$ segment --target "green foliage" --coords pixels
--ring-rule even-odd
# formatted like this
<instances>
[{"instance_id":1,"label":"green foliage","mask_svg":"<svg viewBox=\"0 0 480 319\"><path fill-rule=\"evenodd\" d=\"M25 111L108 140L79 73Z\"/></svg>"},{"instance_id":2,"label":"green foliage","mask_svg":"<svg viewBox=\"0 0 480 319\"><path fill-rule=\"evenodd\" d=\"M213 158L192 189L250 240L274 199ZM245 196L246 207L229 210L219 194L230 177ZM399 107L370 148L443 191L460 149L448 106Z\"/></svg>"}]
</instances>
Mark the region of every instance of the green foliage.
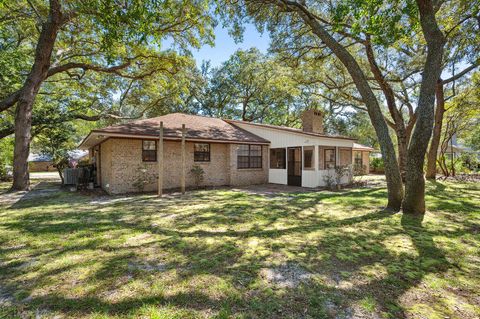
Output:
<instances>
[{"instance_id":1,"label":"green foliage","mask_svg":"<svg viewBox=\"0 0 480 319\"><path fill-rule=\"evenodd\" d=\"M336 185L341 185L342 181L341 182L342 178L348 175L350 171L350 167L346 166L336 165L334 171L335 169L335 181Z\"/></svg>"},{"instance_id":2,"label":"green foliage","mask_svg":"<svg viewBox=\"0 0 480 319\"><path fill-rule=\"evenodd\" d=\"M196 187L199 187L203 181L204 179L205 173L203 169L203 168L198 165L194 165L190 171L190 174L193 176Z\"/></svg>"},{"instance_id":3,"label":"green foliage","mask_svg":"<svg viewBox=\"0 0 480 319\"><path fill-rule=\"evenodd\" d=\"M370 160L370 165L375 172L383 172L384 170L384 162L382 157L378 158L378 157Z\"/></svg>"},{"instance_id":4,"label":"green foliage","mask_svg":"<svg viewBox=\"0 0 480 319\"><path fill-rule=\"evenodd\" d=\"M394 119L407 126L409 132L415 123L416 100L419 95L422 71L424 67L426 56L426 41L419 23L419 15L416 2L412 0L381 1L377 0L315 1L308 0L294 2L246 0L242 1L227 1L229 5L223 13L233 21L234 26L246 21L253 21L259 29L267 29L272 40L270 51L280 56L282 63L306 70L304 79L309 79L313 93L320 97L320 103L326 111L329 133L348 132L344 135L355 135L361 137L361 143L376 146L375 130L362 123L351 123L358 110L365 111L365 103L351 77L351 65L348 70L323 40L315 33L300 11L305 10L314 21L352 55L365 76L381 107L386 120L392 123ZM480 6L480 1L459 0L435 3L435 17L447 40L444 57L445 74L457 74L466 66L478 63L480 36L477 18ZM398 120L387 107L385 95L379 88L379 84L372 74L372 64L367 57L367 43L371 46L373 58L383 77L394 92L396 107L402 119ZM446 96L457 94L459 80L445 86ZM356 133L348 129L354 126Z\"/></svg>"},{"instance_id":5,"label":"green foliage","mask_svg":"<svg viewBox=\"0 0 480 319\"><path fill-rule=\"evenodd\" d=\"M62 122L75 120L100 121L97 125L102 126L127 118L139 118L150 111L163 114L172 110L181 94L185 92L187 74L194 64L187 49L197 48L204 44L211 44L213 40L213 27L216 23L211 8L214 4L208 1L126 1L120 4L109 1L86 0L82 1L60 1L62 13L69 18L59 31L52 54L51 70L61 66L77 65L64 71L50 75L42 85L35 100L32 120L34 136L47 126L52 127ZM49 1L14 1L5 2L0 8L0 101L21 87L31 67L40 29L39 22L46 20L49 12ZM3 113L0 122L0 138L12 134L13 128L14 106ZM164 49L165 42L172 42L171 49Z\"/></svg>"},{"instance_id":6,"label":"green foliage","mask_svg":"<svg viewBox=\"0 0 480 319\"><path fill-rule=\"evenodd\" d=\"M472 148L473 150L480 151L480 124L479 124L471 130L467 136L466 135L464 139L465 141L467 146Z\"/></svg>"},{"instance_id":7,"label":"green foliage","mask_svg":"<svg viewBox=\"0 0 480 319\"><path fill-rule=\"evenodd\" d=\"M468 165L463 165L464 161L460 158L456 157L452 160L450 147L452 143L457 144L457 140L470 142L474 141L476 132L480 123L480 109L478 106L480 102L480 88L479 90L480 79L479 72L472 76L472 81L467 81L460 86L461 93L449 101L446 106L447 111L444 116L440 148L438 156L438 163L442 173L447 176L454 175L458 172L465 173L471 170ZM471 160L474 161L473 157Z\"/></svg>"},{"instance_id":8,"label":"green foliage","mask_svg":"<svg viewBox=\"0 0 480 319\"><path fill-rule=\"evenodd\" d=\"M196 108L209 115L233 118L249 121L264 122L274 124L290 124L298 120L298 110L302 101L300 86L295 80L296 73L293 69L282 65L272 56L264 55L254 48L249 50L238 50L230 58L217 68L211 69L208 64L202 66L201 74L203 87L198 89L195 101L198 105Z\"/></svg>"},{"instance_id":9,"label":"green foliage","mask_svg":"<svg viewBox=\"0 0 480 319\"><path fill-rule=\"evenodd\" d=\"M458 161L456 163L456 171L462 173L467 173L476 172L480 171L480 163L479 154L470 152L465 152L460 154Z\"/></svg>"},{"instance_id":10,"label":"green foliage","mask_svg":"<svg viewBox=\"0 0 480 319\"><path fill-rule=\"evenodd\" d=\"M352 168L353 177L354 176L362 176L366 174L366 166L358 164L354 164Z\"/></svg>"},{"instance_id":11,"label":"green foliage","mask_svg":"<svg viewBox=\"0 0 480 319\"><path fill-rule=\"evenodd\" d=\"M65 122L45 129L35 137L32 147L33 150L51 157L54 165L60 173L60 177L63 179L63 169L68 167L70 158L69 157L69 152L76 148L75 134L76 134L74 125L69 122Z\"/></svg>"},{"instance_id":12,"label":"green foliage","mask_svg":"<svg viewBox=\"0 0 480 319\"><path fill-rule=\"evenodd\" d=\"M153 184L154 182L158 180L158 175L156 174L152 174L149 170L146 164L141 164L137 166L136 170L135 179L132 185L133 186L140 192L144 191L146 186Z\"/></svg>"},{"instance_id":13,"label":"green foliage","mask_svg":"<svg viewBox=\"0 0 480 319\"><path fill-rule=\"evenodd\" d=\"M480 71L476 71L472 76L471 80L464 83L462 83L462 92L447 106L450 108L447 114L447 120L452 119L457 122L462 121L455 127L449 127L444 129L445 132L450 128L454 128L459 139L464 142L466 146L471 147L473 150L480 151Z\"/></svg>"},{"instance_id":14,"label":"green foliage","mask_svg":"<svg viewBox=\"0 0 480 319\"><path fill-rule=\"evenodd\" d=\"M0 139L0 180L5 180L9 179L9 175L13 166L13 154L14 142L13 138L3 138L5 139Z\"/></svg>"},{"instance_id":15,"label":"green foliage","mask_svg":"<svg viewBox=\"0 0 480 319\"><path fill-rule=\"evenodd\" d=\"M322 177L325 184L327 188L333 190L336 184L336 183L334 171L335 170L329 169L323 177Z\"/></svg>"},{"instance_id":16,"label":"green foliage","mask_svg":"<svg viewBox=\"0 0 480 319\"><path fill-rule=\"evenodd\" d=\"M376 43L384 45L390 45L400 39L411 35L413 31L419 27L418 17L418 12L415 1L410 0L404 1L396 0L392 1L372 0L365 1L359 0L349 0L345 1L333 1L329 9L335 31L339 31L347 25L350 25L350 32L357 36L367 33L373 36ZM407 20L409 24L402 23L402 19Z\"/></svg>"}]
</instances>

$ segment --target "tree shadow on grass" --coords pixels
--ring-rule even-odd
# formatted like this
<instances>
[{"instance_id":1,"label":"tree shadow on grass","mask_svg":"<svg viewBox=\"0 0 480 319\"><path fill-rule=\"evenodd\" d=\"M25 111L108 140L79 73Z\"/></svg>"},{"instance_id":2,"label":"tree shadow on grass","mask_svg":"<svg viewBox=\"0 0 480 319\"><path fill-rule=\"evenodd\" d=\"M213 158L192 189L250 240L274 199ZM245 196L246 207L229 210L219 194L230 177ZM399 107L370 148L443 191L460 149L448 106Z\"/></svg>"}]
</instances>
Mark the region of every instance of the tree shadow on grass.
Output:
<instances>
[{"instance_id":1,"label":"tree shadow on grass","mask_svg":"<svg viewBox=\"0 0 480 319\"><path fill-rule=\"evenodd\" d=\"M425 276L432 273L439 274L448 270L452 265L447 261L444 251L436 246L433 240L432 232L421 225L425 215L419 215L419 216L403 214L401 218L401 225L402 229L397 232L393 232L388 236L401 235L408 235L412 242L419 256L414 257L402 254L394 257L390 255L386 260L381 261L387 263L387 275L383 278L369 282L366 286L355 287L355 290L360 291L378 291L374 298L377 299L380 311L392 314L397 318L406 318L407 316L403 306L400 305L400 298L412 288L417 287L422 281Z\"/></svg>"},{"instance_id":2,"label":"tree shadow on grass","mask_svg":"<svg viewBox=\"0 0 480 319\"><path fill-rule=\"evenodd\" d=\"M405 215L399 220L395 215L370 209L364 214L339 218L326 214L302 214L321 203L342 207L347 210L353 207L363 207L376 200L384 200L385 192L376 188L338 193L279 194L266 200L263 196L227 191L227 195L217 196L211 192L200 192L197 196L158 202L153 197L137 196L126 202L113 204L105 209L105 205L87 205L88 198L60 214L55 212L56 198L42 199L35 204L51 205L50 210L40 214L28 213L2 225L9 230L47 238L69 236L73 242L62 246L55 242L36 248L36 255L42 251L46 262L59 260L71 253L96 252L102 265L90 273L83 283L94 286L87 294L71 297L64 296L60 290L31 297L28 308L46 308L74 316L85 316L95 313L110 315L121 315L133 312L144 305L166 306L171 305L193 311L211 310L228 314L267 318L312 317L334 317L327 306L330 302L343 311L369 296L378 302L378 308L397 318L407 317L399 299L403 294L420 283L426 274L444 272L451 266L446 260L444 252L435 245L433 238L439 232L422 226L422 219ZM261 267L273 267L279 257L303 266L321 279L289 289L275 289L259 279ZM22 289L24 296L48 284L48 280L86 265L90 261L84 261L43 271L37 266L38 273L25 281L26 270L18 270L18 264L11 264L10 271L0 276L0 280L7 280L11 289ZM191 285L182 291L167 293L158 291L110 301L102 294L130 285L119 280L129 273L133 281L145 284L149 281L166 283L172 280ZM385 266L386 274L373 279L353 281L353 286L342 287L342 271L361 278L363 269L377 265ZM149 263L151 256L143 252L146 248L159 254L158 260L162 261L162 254L170 258L164 261L166 271L129 270L128 263ZM395 236L409 236L418 255L396 254L387 247L385 241ZM130 233L154 235L154 240L129 246L115 238L107 240L104 235L123 236ZM188 206L197 205L199 209L179 214L170 225L155 225L159 216L175 215L170 206L183 210ZM258 241L263 251L247 252L251 240ZM213 294L208 293L208 283L227 288ZM18 203L17 209L34 207L30 200ZM446 235L458 238L466 230L459 230ZM279 228L276 223L286 218L290 223ZM206 278L213 281L202 285L194 284ZM84 236L94 236L87 242L81 241ZM8 255L10 251L2 250L0 256ZM211 229L220 225L225 229Z\"/></svg>"}]
</instances>

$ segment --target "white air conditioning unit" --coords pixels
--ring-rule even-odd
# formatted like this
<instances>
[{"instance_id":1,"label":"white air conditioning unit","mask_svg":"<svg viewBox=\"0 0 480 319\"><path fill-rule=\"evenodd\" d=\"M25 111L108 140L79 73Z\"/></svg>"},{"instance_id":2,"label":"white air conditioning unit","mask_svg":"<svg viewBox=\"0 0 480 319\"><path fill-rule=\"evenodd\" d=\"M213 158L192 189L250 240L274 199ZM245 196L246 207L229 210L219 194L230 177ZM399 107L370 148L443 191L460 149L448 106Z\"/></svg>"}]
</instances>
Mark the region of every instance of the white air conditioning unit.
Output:
<instances>
[{"instance_id":1,"label":"white air conditioning unit","mask_svg":"<svg viewBox=\"0 0 480 319\"><path fill-rule=\"evenodd\" d=\"M77 183L79 170L74 168L65 168L63 172L64 180L64 184L67 185L76 185Z\"/></svg>"}]
</instances>

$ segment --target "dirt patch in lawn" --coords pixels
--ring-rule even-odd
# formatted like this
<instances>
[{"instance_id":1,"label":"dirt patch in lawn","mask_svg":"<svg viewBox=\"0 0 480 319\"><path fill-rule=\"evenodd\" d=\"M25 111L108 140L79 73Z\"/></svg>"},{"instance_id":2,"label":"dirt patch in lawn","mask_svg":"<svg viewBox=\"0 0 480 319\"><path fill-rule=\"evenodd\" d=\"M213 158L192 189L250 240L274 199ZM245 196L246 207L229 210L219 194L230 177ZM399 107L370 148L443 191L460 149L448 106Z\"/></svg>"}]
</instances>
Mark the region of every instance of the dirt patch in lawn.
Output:
<instances>
[{"instance_id":1,"label":"dirt patch in lawn","mask_svg":"<svg viewBox=\"0 0 480 319\"><path fill-rule=\"evenodd\" d=\"M276 267L268 268L263 268L260 272L260 276L271 285L278 288L295 288L302 283L309 282L312 278L313 274L309 272L305 269L299 265L295 263L287 263Z\"/></svg>"}]
</instances>

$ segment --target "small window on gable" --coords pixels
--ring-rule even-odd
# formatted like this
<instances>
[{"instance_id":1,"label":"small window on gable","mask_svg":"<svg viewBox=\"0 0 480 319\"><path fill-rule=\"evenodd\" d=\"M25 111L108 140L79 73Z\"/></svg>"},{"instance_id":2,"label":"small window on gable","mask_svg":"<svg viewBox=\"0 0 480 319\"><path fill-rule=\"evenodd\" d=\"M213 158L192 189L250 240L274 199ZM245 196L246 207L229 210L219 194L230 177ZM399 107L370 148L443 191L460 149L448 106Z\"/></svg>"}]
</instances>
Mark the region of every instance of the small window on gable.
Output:
<instances>
[{"instance_id":1,"label":"small window on gable","mask_svg":"<svg viewBox=\"0 0 480 319\"><path fill-rule=\"evenodd\" d=\"M195 143L194 146L194 161L197 162L209 162L210 160L210 144L206 143Z\"/></svg>"},{"instance_id":2,"label":"small window on gable","mask_svg":"<svg viewBox=\"0 0 480 319\"><path fill-rule=\"evenodd\" d=\"M152 140L143 140L142 143L142 160L145 162L153 162L157 161L157 156L156 141Z\"/></svg>"}]
</instances>

